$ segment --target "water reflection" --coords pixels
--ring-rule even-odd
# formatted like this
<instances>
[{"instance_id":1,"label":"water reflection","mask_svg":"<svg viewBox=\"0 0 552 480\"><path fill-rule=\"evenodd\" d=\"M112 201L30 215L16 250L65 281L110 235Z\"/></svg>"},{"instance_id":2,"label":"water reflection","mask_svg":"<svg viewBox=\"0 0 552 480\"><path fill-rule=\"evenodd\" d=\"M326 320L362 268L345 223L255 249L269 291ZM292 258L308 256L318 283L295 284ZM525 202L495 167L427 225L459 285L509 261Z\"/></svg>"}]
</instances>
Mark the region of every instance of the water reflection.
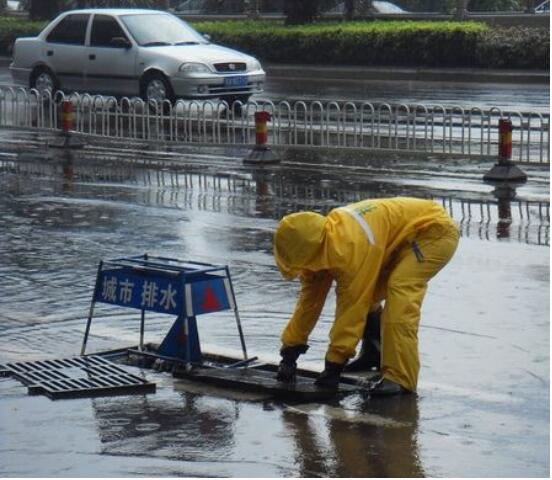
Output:
<instances>
[{"instance_id":1,"label":"water reflection","mask_svg":"<svg viewBox=\"0 0 552 480\"><path fill-rule=\"evenodd\" d=\"M295 461L300 467L300 477L326 476L335 477L424 477L425 475L420 459L417 435L419 413L416 396L410 395L395 398L362 400L351 408L333 407L329 405L315 407L314 413L320 413L320 417L312 416L313 410L300 406L285 411L284 416L285 427L292 431L296 446Z\"/></svg>"},{"instance_id":2,"label":"water reflection","mask_svg":"<svg viewBox=\"0 0 552 480\"><path fill-rule=\"evenodd\" d=\"M97 158L83 159L69 153L47 162L39 162L28 157L22 157L16 162L4 162L0 168L26 180L22 183L14 182L10 187L14 194L24 191L32 179L49 179L62 196L91 196L116 202L128 200L142 205L191 210L195 209L248 217L279 219L284 215L297 210L315 210L324 213L337 206L371 197L406 195L435 199L442 203L460 226L462 235L469 236L475 235L482 239L508 239L538 245L549 245L549 201L518 200L514 191L508 185L496 186L492 194L495 198L464 198L460 195L443 196L442 191L418 185L405 185L398 181L396 173L383 175L341 168L338 175L334 170L314 169L308 165L244 171L226 171L211 173L196 166L159 162L155 165L107 161ZM135 188L115 191L108 186L121 183ZM98 181L105 186L100 193ZM56 188L56 179L63 180ZM94 184L94 194L91 187L85 184ZM21 184L21 190L12 190ZM89 212L94 215L95 208Z\"/></svg>"},{"instance_id":3,"label":"water reflection","mask_svg":"<svg viewBox=\"0 0 552 480\"><path fill-rule=\"evenodd\" d=\"M74 163L73 156L72 152L66 150L62 153L61 158L62 163L63 191L65 193L69 193L73 191L74 177L75 177L74 170Z\"/></svg>"},{"instance_id":4,"label":"water reflection","mask_svg":"<svg viewBox=\"0 0 552 480\"><path fill-rule=\"evenodd\" d=\"M212 397L185 391L176 392L163 389L155 395L93 399L92 404L103 455L128 455L170 459L182 461L232 463L239 462L251 464L258 474L268 467L286 476L303 477L424 477L425 473L420 458L418 439L418 412L417 397L413 395L387 399L368 399L357 396L330 404L309 404L288 406L266 402L263 408L222 397ZM255 443L247 443L251 435ZM264 433L259 435L261 427Z\"/></svg>"},{"instance_id":5,"label":"water reflection","mask_svg":"<svg viewBox=\"0 0 552 480\"><path fill-rule=\"evenodd\" d=\"M504 238L510 238L511 234L510 229L512 222L512 214L511 205L516 196L516 185L512 183L496 184L493 194L497 199L498 220L497 225L497 238L501 239Z\"/></svg>"},{"instance_id":6,"label":"water reflection","mask_svg":"<svg viewBox=\"0 0 552 480\"><path fill-rule=\"evenodd\" d=\"M133 455L157 456L191 461L214 460L225 456L233 443L234 426L239 416L239 410L236 402L217 400L215 409L209 403L209 398L192 393L182 392L169 397L158 395L121 397L117 398L100 398L92 400L100 441L103 445L103 453L115 454L124 452L131 447Z\"/></svg>"}]
</instances>

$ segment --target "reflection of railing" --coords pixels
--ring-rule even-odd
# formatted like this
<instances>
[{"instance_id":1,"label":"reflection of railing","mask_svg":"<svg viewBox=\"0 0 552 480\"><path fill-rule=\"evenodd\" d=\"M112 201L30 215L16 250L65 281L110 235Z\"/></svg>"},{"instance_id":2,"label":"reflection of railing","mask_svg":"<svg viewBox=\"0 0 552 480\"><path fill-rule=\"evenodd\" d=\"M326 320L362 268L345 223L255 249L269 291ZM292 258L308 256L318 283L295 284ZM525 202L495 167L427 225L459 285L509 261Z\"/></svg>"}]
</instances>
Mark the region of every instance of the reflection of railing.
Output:
<instances>
[{"instance_id":1,"label":"reflection of railing","mask_svg":"<svg viewBox=\"0 0 552 480\"><path fill-rule=\"evenodd\" d=\"M513 200L508 198L503 198L499 195L496 200L488 201L466 200L455 200L449 197L435 198L445 206L453 218L458 222L462 235L467 237L474 236L487 240L495 238L500 239L509 238L524 243L549 246L550 242L550 202Z\"/></svg>"},{"instance_id":2,"label":"reflection of railing","mask_svg":"<svg viewBox=\"0 0 552 480\"><path fill-rule=\"evenodd\" d=\"M359 181L346 187L327 187L321 182L306 184L300 180L294 181L273 171L269 176L256 176L252 174L204 174L193 168L162 161L141 163L133 162L90 161L68 164L66 159L60 162L41 162L21 160L0 161L0 171L6 171L29 178L36 177L63 180L64 186L87 182L126 183L156 187L137 191L136 201L145 205L160 205L173 208L195 209L249 216L256 215L276 219L293 211L314 209L328 211L332 208L366 198L405 194L399 185L396 191L387 190L382 194L372 183ZM550 201L515 200L515 190L506 188L501 190L496 188L493 199L475 200L442 195L431 197L443 205L459 225L462 235L469 237L474 236L483 239L508 238L524 243L549 246L550 240Z\"/></svg>"},{"instance_id":3,"label":"reflection of railing","mask_svg":"<svg viewBox=\"0 0 552 480\"><path fill-rule=\"evenodd\" d=\"M223 101L179 101L173 106L169 102L157 106L147 105L139 98L123 98L119 100L109 97L73 94L68 96L75 104L76 123L75 130L80 133L104 137L195 144L230 145L253 145L255 141L254 111L265 110L271 113L268 143L275 146L333 147L420 153L482 157L496 157L498 153L498 119L509 118L513 124L513 161L549 163L550 115L531 112L504 112L499 109L464 108L459 106L391 104L384 103L320 101L274 102L267 100L251 101L244 105L237 102L231 108ZM6 126L54 130L59 127L58 103L65 95L58 91L55 100L40 97L37 91L10 87L0 87L0 126Z\"/></svg>"}]
</instances>

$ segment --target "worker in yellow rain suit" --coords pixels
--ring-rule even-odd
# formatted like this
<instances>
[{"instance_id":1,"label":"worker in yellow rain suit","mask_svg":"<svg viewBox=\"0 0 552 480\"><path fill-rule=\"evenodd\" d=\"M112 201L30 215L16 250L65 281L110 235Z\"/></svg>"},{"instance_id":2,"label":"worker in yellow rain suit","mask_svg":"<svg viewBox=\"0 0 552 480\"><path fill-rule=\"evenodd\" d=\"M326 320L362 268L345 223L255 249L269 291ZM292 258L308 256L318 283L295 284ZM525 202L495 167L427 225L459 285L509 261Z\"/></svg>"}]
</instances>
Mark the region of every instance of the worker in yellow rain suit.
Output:
<instances>
[{"instance_id":1,"label":"worker in yellow rain suit","mask_svg":"<svg viewBox=\"0 0 552 480\"><path fill-rule=\"evenodd\" d=\"M277 375L278 381L294 381L297 357L306 351L308 338L321 312L332 281L336 281L337 302L335 320L330 332L330 342L326 355L325 369L316 380L318 387L337 388L340 376L349 358L354 356L356 347L366 328L367 314L378 310L384 300L381 316L381 364L380 377L370 385L371 394L392 394L416 391L419 368L417 337L421 306L430 279L449 261L456 250L459 238L458 228L443 208L434 201L402 197L387 199L367 200L332 210L326 217L314 212L300 212L283 217L274 236L274 252L277 265L285 279L301 278L301 290L295 310L282 335L281 361Z\"/></svg>"}]
</instances>

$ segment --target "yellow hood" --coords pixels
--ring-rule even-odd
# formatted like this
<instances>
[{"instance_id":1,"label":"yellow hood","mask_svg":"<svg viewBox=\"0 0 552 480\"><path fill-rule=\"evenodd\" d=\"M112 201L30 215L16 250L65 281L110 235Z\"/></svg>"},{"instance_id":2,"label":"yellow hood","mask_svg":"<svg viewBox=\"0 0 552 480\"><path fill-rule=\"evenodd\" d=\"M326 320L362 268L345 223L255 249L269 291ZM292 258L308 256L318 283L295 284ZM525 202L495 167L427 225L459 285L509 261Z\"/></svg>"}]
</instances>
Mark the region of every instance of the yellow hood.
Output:
<instances>
[{"instance_id":1,"label":"yellow hood","mask_svg":"<svg viewBox=\"0 0 552 480\"><path fill-rule=\"evenodd\" d=\"M327 218L315 212L298 212L284 217L280 222L274 236L274 253L277 265L283 276L290 281L300 275L307 275L311 272L328 268L325 264L326 252L326 242Z\"/></svg>"}]
</instances>

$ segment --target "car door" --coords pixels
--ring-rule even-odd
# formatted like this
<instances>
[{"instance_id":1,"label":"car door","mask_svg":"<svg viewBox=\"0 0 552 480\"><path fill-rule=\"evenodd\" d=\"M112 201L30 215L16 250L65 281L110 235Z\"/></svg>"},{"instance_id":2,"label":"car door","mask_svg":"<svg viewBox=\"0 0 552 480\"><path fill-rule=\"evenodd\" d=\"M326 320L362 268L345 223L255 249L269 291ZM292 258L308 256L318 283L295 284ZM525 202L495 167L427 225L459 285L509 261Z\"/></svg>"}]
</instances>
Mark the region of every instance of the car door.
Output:
<instances>
[{"instance_id":1,"label":"car door","mask_svg":"<svg viewBox=\"0 0 552 480\"><path fill-rule=\"evenodd\" d=\"M86 70L87 91L117 95L138 95L138 78L135 71L135 65L137 49L114 16L102 14L94 14L92 21L89 46L86 58L87 65Z\"/></svg>"},{"instance_id":2,"label":"car door","mask_svg":"<svg viewBox=\"0 0 552 480\"><path fill-rule=\"evenodd\" d=\"M84 90L85 66L85 55L86 51L85 42L86 35L90 14L80 13L66 15L48 34L44 47L44 54L45 60L57 77L60 85L60 90Z\"/></svg>"}]
</instances>

